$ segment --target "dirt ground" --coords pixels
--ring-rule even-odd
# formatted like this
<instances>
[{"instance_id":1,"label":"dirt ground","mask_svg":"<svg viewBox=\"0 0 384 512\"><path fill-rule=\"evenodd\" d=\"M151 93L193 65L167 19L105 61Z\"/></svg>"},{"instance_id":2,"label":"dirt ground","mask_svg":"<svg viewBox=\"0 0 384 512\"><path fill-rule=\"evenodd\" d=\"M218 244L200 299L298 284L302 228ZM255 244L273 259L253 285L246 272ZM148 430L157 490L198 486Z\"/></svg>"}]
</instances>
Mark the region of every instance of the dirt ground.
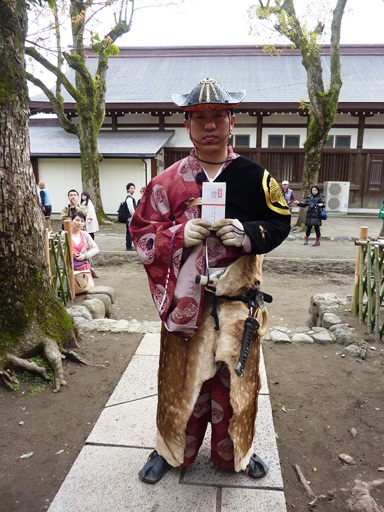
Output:
<instances>
[{"instance_id":1,"label":"dirt ground","mask_svg":"<svg viewBox=\"0 0 384 512\"><path fill-rule=\"evenodd\" d=\"M323 512L348 510L346 500L355 479L370 481L384 478L384 395L383 391L384 345L374 341L347 308L340 308L338 314L360 333L360 337L369 343L368 358L364 361L342 356L342 347L338 345L298 344L277 345L265 341L263 346L288 510L308 511L311 499L298 479L294 466L299 466L315 496L319 496L314 509ZM88 333L82 337L79 353L90 361L101 366L84 366L68 359L63 363L68 386L55 395L50 386L41 391L30 379L25 381L19 373L20 388L12 393L0 387L1 432L0 449L0 511L34 512L47 510L142 337L138 334ZM306 324L310 297L315 293L332 292L343 298L352 293L354 262L342 260L343 246L329 242L327 262L311 257L304 259L272 257L266 259L263 289L275 298L269 308L271 325L293 327ZM125 253L114 259L113 254L100 254L95 262L99 277L96 284L112 286L116 293L116 303L121 319L157 320L157 314L150 298L145 274L134 253ZM377 503L384 508L384 488L371 491ZM338 458L343 453L352 456L355 464L348 465ZM32 457L25 459L19 457L32 452ZM105 236L114 229L105 228Z\"/></svg>"}]
</instances>

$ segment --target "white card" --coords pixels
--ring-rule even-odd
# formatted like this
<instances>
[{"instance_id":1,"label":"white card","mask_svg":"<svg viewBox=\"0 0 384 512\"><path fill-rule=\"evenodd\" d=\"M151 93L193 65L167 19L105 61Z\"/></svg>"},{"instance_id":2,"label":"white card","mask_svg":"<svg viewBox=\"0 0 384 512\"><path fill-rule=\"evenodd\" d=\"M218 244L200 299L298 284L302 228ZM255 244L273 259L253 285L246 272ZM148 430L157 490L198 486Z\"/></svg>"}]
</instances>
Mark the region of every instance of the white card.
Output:
<instances>
[{"instance_id":1,"label":"white card","mask_svg":"<svg viewBox=\"0 0 384 512\"><path fill-rule=\"evenodd\" d=\"M208 220L212 224L214 224L220 220L225 218L226 187L226 182L203 182L202 187L202 218Z\"/></svg>"}]
</instances>

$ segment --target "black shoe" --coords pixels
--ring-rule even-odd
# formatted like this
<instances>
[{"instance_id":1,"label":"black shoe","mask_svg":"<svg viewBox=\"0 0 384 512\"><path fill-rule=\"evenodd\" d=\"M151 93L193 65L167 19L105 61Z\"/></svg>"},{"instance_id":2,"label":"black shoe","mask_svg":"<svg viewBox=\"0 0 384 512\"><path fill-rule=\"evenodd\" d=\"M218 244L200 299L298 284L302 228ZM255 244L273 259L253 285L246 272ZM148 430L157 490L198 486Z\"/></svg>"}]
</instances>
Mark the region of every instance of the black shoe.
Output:
<instances>
[{"instance_id":1,"label":"black shoe","mask_svg":"<svg viewBox=\"0 0 384 512\"><path fill-rule=\"evenodd\" d=\"M126 251L135 251L135 248L133 247L128 247L127 246Z\"/></svg>"},{"instance_id":2,"label":"black shoe","mask_svg":"<svg viewBox=\"0 0 384 512\"><path fill-rule=\"evenodd\" d=\"M249 477L254 478L262 478L268 473L269 469L268 465L262 461L263 460L254 453L251 457L249 463L245 472Z\"/></svg>"},{"instance_id":3,"label":"black shoe","mask_svg":"<svg viewBox=\"0 0 384 512\"><path fill-rule=\"evenodd\" d=\"M99 277L93 269L91 269L92 277L95 278L99 278Z\"/></svg>"},{"instance_id":4,"label":"black shoe","mask_svg":"<svg viewBox=\"0 0 384 512\"><path fill-rule=\"evenodd\" d=\"M163 478L163 477L172 467L162 456L158 454L156 450L150 454L147 462L138 474L139 478L145 483L154 484Z\"/></svg>"}]
</instances>

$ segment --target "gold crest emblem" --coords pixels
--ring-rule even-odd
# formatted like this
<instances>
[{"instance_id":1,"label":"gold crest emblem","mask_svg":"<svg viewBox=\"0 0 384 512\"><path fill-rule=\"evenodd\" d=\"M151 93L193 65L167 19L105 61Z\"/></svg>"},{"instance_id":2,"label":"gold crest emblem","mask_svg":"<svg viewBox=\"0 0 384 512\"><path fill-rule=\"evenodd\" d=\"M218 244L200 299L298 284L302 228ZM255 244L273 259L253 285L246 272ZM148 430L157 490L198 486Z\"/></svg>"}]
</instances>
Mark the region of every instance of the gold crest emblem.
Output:
<instances>
[{"instance_id":1,"label":"gold crest emblem","mask_svg":"<svg viewBox=\"0 0 384 512\"><path fill-rule=\"evenodd\" d=\"M266 201L269 208L274 211L284 215L291 215L289 210L286 202L279 185L275 179L269 175L269 173L265 169L263 179L263 187L265 194Z\"/></svg>"}]
</instances>

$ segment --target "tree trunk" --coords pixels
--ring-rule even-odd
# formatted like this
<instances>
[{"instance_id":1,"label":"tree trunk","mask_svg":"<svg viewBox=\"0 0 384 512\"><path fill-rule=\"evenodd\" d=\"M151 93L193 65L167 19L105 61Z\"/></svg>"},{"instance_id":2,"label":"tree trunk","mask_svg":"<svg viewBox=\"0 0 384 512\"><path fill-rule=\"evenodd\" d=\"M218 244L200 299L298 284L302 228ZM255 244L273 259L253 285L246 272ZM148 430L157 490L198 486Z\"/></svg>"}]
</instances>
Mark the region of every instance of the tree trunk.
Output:
<instances>
[{"instance_id":1,"label":"tree trunk","mask_svg":"<svg viewBox=\"0 0 384 512\"><path fill-rule=\"evenodd\" d=\"M104 212L101 200L99 172L99 165L102 160L102 156L99 152L97 138L99 129L93 129L92 119L82 118L79 123L79 140L81 156L81 163L83 190L86 190L90 195L97 211L99 220L106 216Z\"/></svg>"},{"instance_id":2,"label":"tree trunk","mask_svg":"<svg viewBox=\"0 0 384 512\"><path fill-rule=\"evenodd\" d=\"M282 35L286 36L300 51L302 56L302 63L307 73L307 88L309 99L308 111L309 121L307 132L307 139L304 145L305 155L302 182L302 196L305 201L313 185L317 184L321 163L321 153L329 131L333 125L337 112L338 100L342 83L340 67L340 33L342 19L347 0L337 0L332 19L331 32L331 42L330 65L331 73L329 86L325 87L321 58L321 47L316 40L324 30L324 26L320 21L312 31L308 31L306 27L302 27L296 14L294 0L285 0L281 2L276 2L272 7L268 1L266 5L260 0L258 1L260 6L255 15L260 19L274 18L274 29ZM305 209L300 209L299 216L295 227L302 229L305 219Z\"/></svg>"},{"instance_id":3,"label":"tree trunk","mask_svg":"<svg viewBox=\"0 0 384 512\"><path fill-rule=\"evenodd\" d=\"M29 105L24 63L24 46L27 23L27 4L19 0L0 2L0 202L0 280L2 287L0 298L0 375L6 366L8 353L23 357L42 346L49 339L64 345L69 345L74 340L72 321L61 304L55 296L50 285L44 250L45 244L45 234L44 221L39 205L35 182L30 161L28 122Z\"/></svg>"},{"instance_id":4,"label":"tree trunk","mask_svg":"<svg viewBox=\"0 0 384 512\"><path fill-rule=\"evenodd\" d=\"M304 202L310 193L312 186L317 184L319 173L321 166L321 157L323 142L312 138L307 138L305 147L304 164L302 180L302 198ZM306 208L300 208L297 222L297 226L304 226L306 214ZM313 123L317 123L315 119Z\"/></svg>"},{"instance_id":5,"label":"tree trunk","mask_svg":"<svg viewBox=\"0 0 384 512\"><path fill-rule=\"evenodd\" d=\"M110 222L103 209L100 190L99 167L102 157L98 150L97 136L104 120L105 112L106 79L109 55L117 55L119 49L114 44L117 38L130 31L135 5L135 0L122 0L119 7L119 13L115 19L115 26L102 40L96 33L92 39L91 47L99 56L97 69L93 77L87 67L84 43L84 32L88 20L93 17L94 12L88 15L86 11L93 7L93 3L82 0L69 0L69 17L71 26L73 42L72 51L61 53L60 46L60 25L56 9L55 29L58 51L58 66L53 65L34 48L26 47L26 53L33 58L57 77L56 90L56 95L51 92L42 81L28 73L28 79L37 86L41 88L51 102L63 129L76 135L79 139L81 158L82 186L90 195L95 206L99 222L103 223ZM78 125L72 124L65 115L64 106L61 95L61 86L63 86L73 98L76 104L78 117ZM70 83L62 72L61 54L69 66L75 71L75 87ZM109 7L109 1L101 2L100 6Z\"/></svg>"}]
</instances>

